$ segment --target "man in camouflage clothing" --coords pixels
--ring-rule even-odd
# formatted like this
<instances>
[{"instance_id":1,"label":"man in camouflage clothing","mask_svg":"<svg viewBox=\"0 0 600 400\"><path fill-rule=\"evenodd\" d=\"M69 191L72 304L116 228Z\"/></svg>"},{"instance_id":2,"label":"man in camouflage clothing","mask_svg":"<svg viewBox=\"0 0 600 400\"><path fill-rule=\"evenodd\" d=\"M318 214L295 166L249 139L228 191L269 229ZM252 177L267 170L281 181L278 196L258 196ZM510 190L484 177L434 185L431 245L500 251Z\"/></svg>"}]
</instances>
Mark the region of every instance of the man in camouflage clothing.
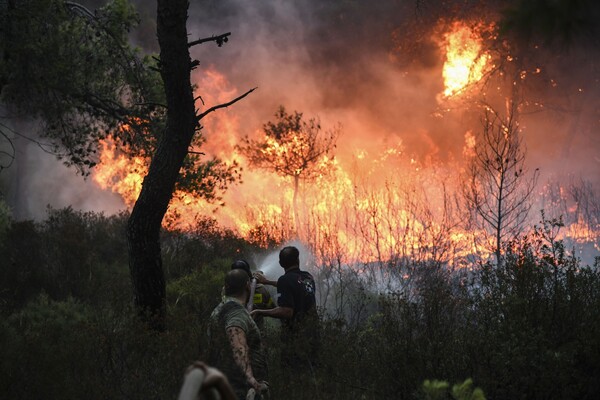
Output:
<instances>
[{"instance_id":1,"label":"man in camouflage clothing","mask_svg":"<svg viewBox=\"0 0 600 400\"><path fill-rule=\"evenodd\" d=\"M267 365L260 332L245 306L250 293L250 278L245 271L238 269L233 269L226 275L223 301L211 313L208 336L210 347L209 363L222 371L228 378L238 398L245 399L249 389L254 389L258 394L267 392Z\"/></svg>"}]
</instances>

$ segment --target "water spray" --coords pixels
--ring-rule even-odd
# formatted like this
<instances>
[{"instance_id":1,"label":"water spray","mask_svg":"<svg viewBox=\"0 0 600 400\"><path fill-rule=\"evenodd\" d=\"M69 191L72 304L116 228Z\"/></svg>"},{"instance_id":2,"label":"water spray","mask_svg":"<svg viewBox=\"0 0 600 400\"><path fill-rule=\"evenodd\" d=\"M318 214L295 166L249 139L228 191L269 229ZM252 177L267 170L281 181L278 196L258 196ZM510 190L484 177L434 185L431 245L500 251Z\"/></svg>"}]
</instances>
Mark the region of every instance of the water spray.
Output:
<instances>
[{"instance_id":1,"label":"water spray","mask_svg":"<svg viewBox=\"0 0 600 400\"><path fill-rule=\"evenodd\" d=\"M249 299L247 305L247 309L250 313L252 311L254 302L254 296L256 288L257 282L257 280L254 276L251 280L250 293Z\"/></svg>"}]
</instances>

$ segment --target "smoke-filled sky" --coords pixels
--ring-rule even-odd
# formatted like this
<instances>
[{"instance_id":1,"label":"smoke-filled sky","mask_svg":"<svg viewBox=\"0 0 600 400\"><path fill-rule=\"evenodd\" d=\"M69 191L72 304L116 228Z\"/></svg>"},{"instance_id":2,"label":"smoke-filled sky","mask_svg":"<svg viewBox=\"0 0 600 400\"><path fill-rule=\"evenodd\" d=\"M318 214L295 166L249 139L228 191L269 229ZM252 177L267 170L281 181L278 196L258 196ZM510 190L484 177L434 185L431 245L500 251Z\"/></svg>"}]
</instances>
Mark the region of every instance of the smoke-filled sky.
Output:
<instances>
[{"instance_id":1,"label":"smoke-filled sky","mask_svg":"<svg viewBox=\"0 0 600 400\"><path fill-rule=\"evenodd\" d=\"M332 128L339 123L342 129L337 151L342 163L359 150L374 158L390 147L400 147L406 156L424 162L449 163L461 158L466 132L480 129L480 109L473 104L481 93L444 99L442 70L445 55L442 50L443 29L454 19L460 19L471 25L480 19L491 23L493 13L484 7L487 2L466 2L462 8L435 1L362 1L208 0L191 2L188 25L190 40L231 31L230 41L221 47L208 43L192 48L192 56L201 62L193 77L200 84L210 70L224 75L227 93L221 102L254 87L259 87L250 96L223 112L235 120L239 136L255 134L273 115L279 105L302 112L308 117L319 117L324 128ZM533 67L539 67L541 72L527 77L523 100L530 103L521 117L530 168L540 168L543 180L570 173L598 182L600 160L598 47L593 44L576 42L571 44L543 44L522 56L530 74ZM18 218L42 217L47 204L111 212L125 207L117 195L98 189L92 181L86 181L35 147L22 144L19 148L18 161L8 176L0 177ZM140 28L131 35L136 43L149 51L158 51L154 29L155 3L138 1L141 15ZM205 132L209 150L226 153L236 142L217 129L210 130L211 124L207 119ZM544 107L532 106L543 102Z\"/></svg>"}]
</instances>

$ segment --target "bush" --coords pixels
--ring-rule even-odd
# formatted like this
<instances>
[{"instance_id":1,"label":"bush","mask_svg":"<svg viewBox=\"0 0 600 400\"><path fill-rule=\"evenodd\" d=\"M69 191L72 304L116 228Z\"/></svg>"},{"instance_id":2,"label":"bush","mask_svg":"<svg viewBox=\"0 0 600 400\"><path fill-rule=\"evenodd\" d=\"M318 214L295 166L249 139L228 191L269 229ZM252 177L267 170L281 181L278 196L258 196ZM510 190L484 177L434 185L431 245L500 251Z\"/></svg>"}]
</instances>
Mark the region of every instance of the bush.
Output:
<instances>
[{"instance_id":1,"label":"bush","mask_svg":"<svg viewBox=\"0 0 600 400\"><path fill-rule=\"evenodd\" d=\"M405 272L411 276L396 289L379 292L367 286L355 270L332 275L325 271L315 275L319 279L330 279L319 288L329 288L328 311L322 310L318 328L321 339L321 354L315 368L290 381L279 367L280 342L278 320L266 320L264 340L268 347L272 398L301 399L342 399L421 398L438 394L444 398L477 398L478 393L465 378L471 377L489 398L566 399L600 399L600 265L581 267L579 260L569 255L555 235L556 222L549 221L529 235L507 245L502 265L481 264L471 272L453 271L437 263L413 263ZM167 279L167 330L159 333L149 330L137 317L132 305L124 230L126 215L110 217L67 209L49 211L49 218L41 223L8 221L0 241L0 296L3 317L0 323L0 391L5 399L47 398L150 399L175 398L186 366L207 354L205 338L207 318L221 298L222 281L234 258L245 257L257 249L211 224L202 225L195 234L171 232L165 236ZM426 394L422 382L433 376L441 381L430 381ZM454 389L439 382L465 382Z\"/></svg>"},{"instance_id":2,"label":"bush","mask_svg":"<svg viewBox=\"0 0 600 400\"><path fill-rule=\"evenodd\" d=\"M588 363L590 358L583 354L596 353L600 343L599 317L596 311L600 305L600 276L598 268L580 267L578 260L566 253L562 242L555 240L555 228L559 225L559 221L549 221L541 228L537 228L532 235L511 243L507 248L505 261L501 266L483 265L478 273L478 279L473 292L473 322L469 334L479 359L473 360L474 370L472 376L485 387L486 393L492 398L592 398L599 394L597 380L590 375L590 371L598 371L599 362ZM582 358L587 360L583 369Z\"/></svg>"}]
</instances>

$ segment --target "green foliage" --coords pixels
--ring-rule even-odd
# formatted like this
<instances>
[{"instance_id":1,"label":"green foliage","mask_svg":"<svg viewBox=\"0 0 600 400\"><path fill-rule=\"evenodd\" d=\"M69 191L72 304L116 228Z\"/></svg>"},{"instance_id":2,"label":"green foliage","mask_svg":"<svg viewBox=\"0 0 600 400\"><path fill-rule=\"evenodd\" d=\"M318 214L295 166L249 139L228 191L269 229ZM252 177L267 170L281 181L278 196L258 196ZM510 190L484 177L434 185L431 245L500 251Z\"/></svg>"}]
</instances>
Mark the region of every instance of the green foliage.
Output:
<instances>
[{"instance_id":1,"label":"green foliage","mask_svg":"<svg viewBox=\"0 0 600 400\"><path fill-rule=\"evenodd\" d=\"M272 396L293 400L313 398L347 399L415 398L440 399L524 398L594 399L600 394L600 315L600 266L584 267L565 250L557 235L561 220L543 221L532 234L510 244L506 249L504 265L485 264L472 271L449 271L437 264L415 264L411 271L411 284L398 291L377 293L342 274L344 288L332 284L331 293L346 293L349 297L337 314L322 310L319 328L321 342L318 363L290 381L280 367L280 339L278 321L266 320L264 338L268 351ZM5 399L122 398L139 399L176 397L186 365L207 355L205 331L208 316L221 297L223 277L235 257L249 258L257 250L208 219L199 223L194 232L164 232L168 317L165 332L156 333L141 324L133 310L123 231L127 215L111 217L65 209L49 210L48 219L39 223L9 221L4 239L0 243L0 272L1 301L0 342L4 354L0 362L0 389Z\"/></svg>"},{"instance_id":2,"label":"green foliage","mask_svg":"<svg viewBox=\"0 0 600 400\"><path fill-rule=\"evenodd\" d=\"M3 261L0 265L0 304L2 310L12 310L22 306L43 291L56 300L74 297L94 304L117 298L129 302L130 285L127 264L127 248L125 236L126 213L106 218L103 214L78 212L67 208L59 210L48 209L48 220L38 223L31 221L11 222L3 239L0 243L0 257Z\"/></svg>"},{"instance_id":3,"label":"green foliage","mask_svg":"<svg viewBox=\"0 0 600 400\"><path fill-rule=\"evenodd\" d=\"M177 315L188 316L193 315L197 318L204 318L208 317L221 298L221 290L226 272L230 270L231 260L224 260L218 264L209 268L198 269L190 274L171 282L167 286L167 300L170 312Z\"/></svg>"},{"instance_id":4,"label":"green foliage","mask_svg":"<svg viewBox=\"0 0 600 400\"><path fill-rule=\"evenodd\" d=\"M455 400L486 400L483 391L479 388L473 388L473 381L469 378L462 383L453 385L451 390L449 391L450 384L446 381L432 380L425 380L421 388L422 392L421 398L424 400L442 400L451 398Z\"/></svg>"},{"instance_id":5,"label":"green foliage","mask_svg":"<svg viewBox=\"0 0 600 400\"><path fill-rule=\"evenodd\" d=\"M72 299L56 302L43 295L0 323L0 344L3 349L3 356L0 362L0 388L5 399L45 398L49 399L82 398L98 399L117 398L141 399L174 397L178 390L185 366L197 357L196 331L179 329L160 334L148 330L140 323L133 310L125 308L92 308Z\"/></svg>"},{"instance_id":6,"label":"green foliage","mask_svg":"<svg viewBox=\"0 0 600 400\"><path fill-rule=\"evenodd\" d=\"M598 334L598 319L593 310L598 306L599 296L590 294L590 290L597 290L600 276L598 268L581 267L573 256L567 256L561 241L555 239L560 220L543 221L543 228L537 228L531 236L509 244L506 254L506 263L500 267L489 265L482 266L480 274L480 286L475 287L474 300L476 326L471 333L472 343L479 351L483 358L473 376L480 382L495 381L496 387L485 391L493 398L515 397L520 395L531 398L555 397L564 398L576 398L580 395L574 389L588 391L578 386L583 383L597 388L587 370L581 369L580 360L582 348L577 344L590 339L589 335ZM595 349L599 340L591 340L592 345ZM575 376L564 371L577 371ZM538 383L534 386L530 384L531 380Z\"/></svg>"},{"instance_id":7,"label":"green foliage","mask_svg":"<svg viewBox=\"0 0 600 400\"><path fill-rule=\"evenodd\" d=\"M24 222L14 222L10 224L0 245L0 256L3 261L0 265L0 305L3 311L21 307L29 300L38 294L45 280L45 275L42 267L43 263L41 248L41 238L35 224L29 220Z\"/></svg>"},{"instance_id":8,"label":"green foliage","mask_svg":"<svg viewBox=\"0 0 600 400\"><path fill-rule=\"evenodd\" d=\"M128 43L129 32L138 24L137 12L127 0L111 0L103 7L92 12L78 4L59 0L29 0L14 2L8 7L0 8L0 20L7 21L0 34L0 100L20 115L40 120L39 136L44 139L43 147L86 176L97 163L99 143L108 138L116 142L118 155L143 157L148 165L166 125L166 102L162 79L158 71L160 66L155 56L143 54ZM205 159L191 152L186 158L176 188L218 204L222 202L222 192L241 179L241 171L235 162L230 165L217 158ZM197 131L190 146L198 151L206 139ZM10 140L9 136L0 131L0 139Z\"/></svg>"},{"instance_id":9,"label":"green foliage","mask_svg":"<svg viewBox=\"0 0 600 400\"><path fill-rule=\"evenodd\" d=\"M0 244L4 240L4 236L9 228L11 221L11 214L10 209L2 197L0 195Z\"/></svg>"},{"instance_id":10,"label":"green foliage","mask_svg":"<svg viewBox=\"0 0 600 400\"><path fill-rule=\"evenodd\" d=\"M435 380L431 381L426 379L423 383L422 392L423 390L423 398L426 400L441 400L447 398L447 391L449 387L448 382Z\"/></svg>"},{"instance_id":11,"label":"green foliage","mask_svg":"<svg viewBox=\"0 0 600 400\"><path fill-rule=\"evenodd\" d=\"M167 279L175 279L188 274L194 271L208 267L211 268L219 264L219 260L225 257L235 258L254 251L253 247L228 229L221 228L214 218L199 218L195 221L195 225L185 232L175 230L162 232L162 247L164 268Z\"/></svg>"},{"instance_id":12,"label":"green foliage","mask_svg":"<svg viewBox=\"0 0 600 400\"><path fill-rule=\"evenodd\" d=\"M459 400L486 400L483 391L479 388L473 388L473 383L472 379L467 379L461 384L457 384L453 386L452 391L452 395L454 399Z\"/></svg>"},{"instance_id":13,"label":"green foliage","mask_svg":"<svg viewBox=\"0 0 600 400\"><path fill-rule=\"evenodd\" d=\"M95 155L98 141L110 135L134 147L136 152L145 146L139 140L145 141L148 134L144 132L151 120L159 117L164 111L155 109L165 95L153 88L161 83L158 74L139 59L137 52L127 44L128 31L137 23L137 17L131 5L126 0L115 0L93 13L78 5L57 0L31 0L17 2L2 10L8 23L2 31L3 54L1 71L3 85L0 89L2 101L29 117L39 117L42 122L40 134L53 144L52 151L66 158L67 165L75 165L83 174L96 164Z\"/></svg>"},{"instance_id":14,"label":"green foliage","mask_svg":"<svg viewBox=\"0 0 600 400\"><path fill-rule=\"evenodd\" d=\"M220 206L224 205L222 195L230 185L233 185L241 181L241 174L242 170L235 159L230 165L215 157L206 160L202 160L201 156L193 153L189 153L184 160L184 164L175 188L203 198L212 204L216 204ZM197 134L194 138L193 148L199 148L204 141L201 134Z\"/></svg>"}]
</instances>

